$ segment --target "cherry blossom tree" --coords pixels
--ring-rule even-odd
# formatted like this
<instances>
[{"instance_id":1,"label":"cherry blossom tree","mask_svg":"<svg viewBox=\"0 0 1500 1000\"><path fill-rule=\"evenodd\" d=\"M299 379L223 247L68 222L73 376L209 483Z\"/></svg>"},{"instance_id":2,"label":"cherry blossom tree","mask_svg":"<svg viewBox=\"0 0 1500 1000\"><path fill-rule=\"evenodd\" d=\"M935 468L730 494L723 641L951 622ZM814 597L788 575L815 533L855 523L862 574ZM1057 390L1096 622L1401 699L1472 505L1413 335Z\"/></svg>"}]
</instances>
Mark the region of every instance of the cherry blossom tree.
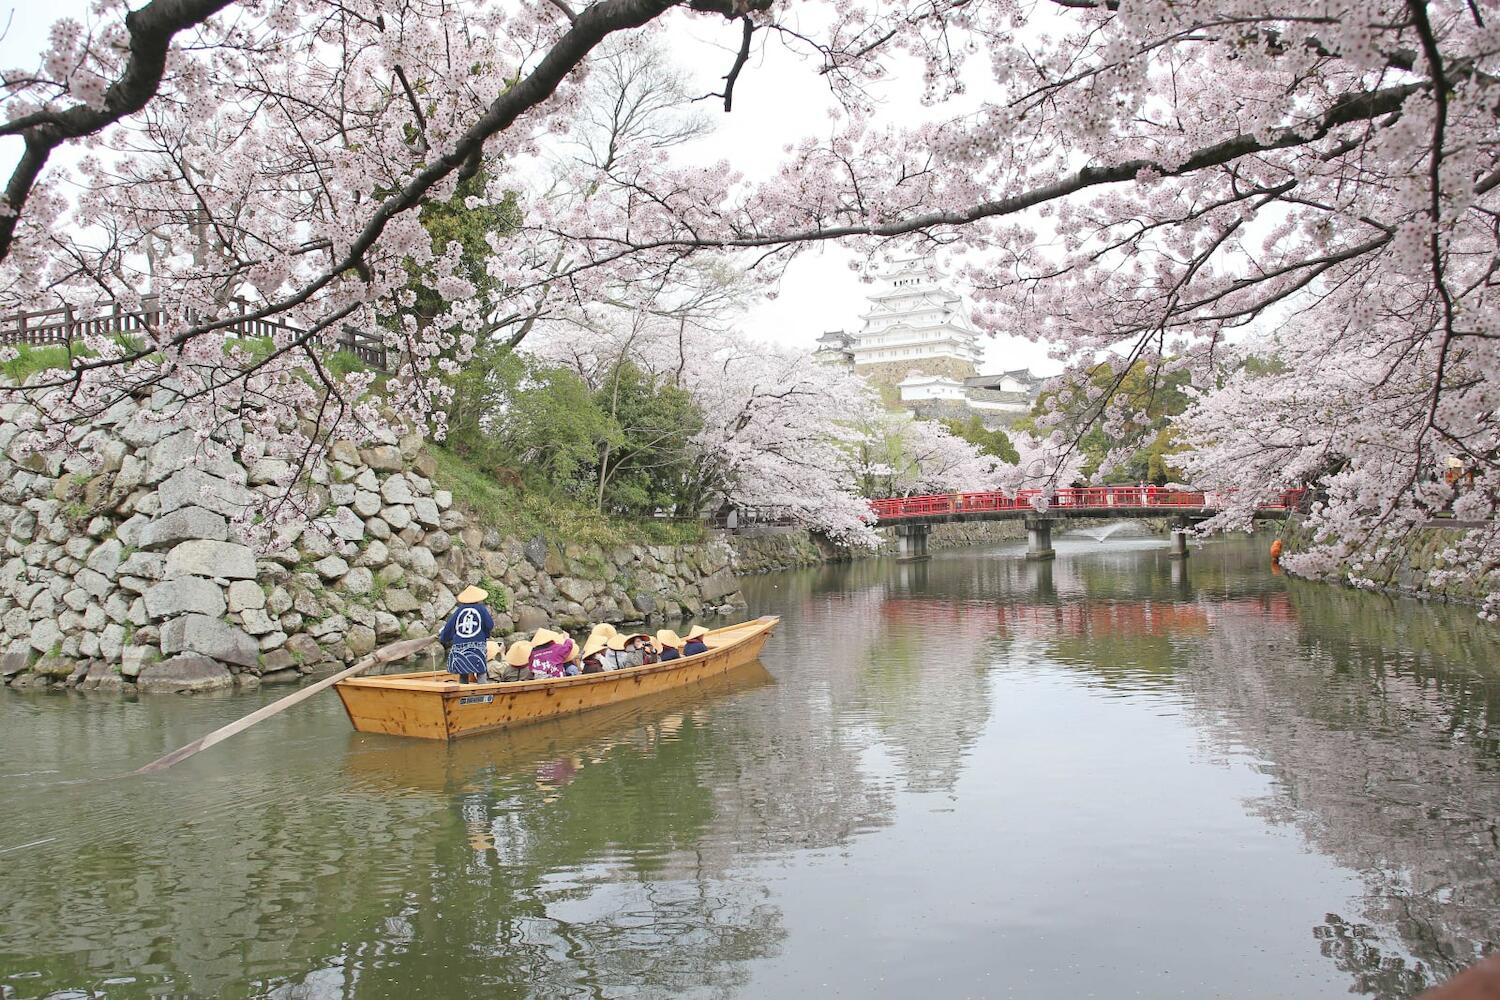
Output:
<instances>
[{"instance_id":1,"label":"cherry blossom tree","mask_svg":"<svg viewBox=\"0 0 1500 1000\"><path fill-rule=\"evenodd\" d=\"M870 509L848 456L866 437L865 425L881 410L871 387L848 372L818 364L807 354L749 340L735 331L675 321L642 309L631 315L617 309L612 325L604 311L593 309L591 336L579 337L576 324L556 319L540 326L527 347L542 358L571 367L593 386L607 385L611 372L625 360L688 391L702 414L704 426L692 442L697 477L693 494L685 498L687 508L710 512L729 506L748 518L793 520L850 545L874 544Z\"/></svg>"},{"instance_id":2,"label":"cherry blossom tree","mask_svg":"<svg viewBox=\"0 0 1500 1000\"><path fill-rule=\"evenodd\" d=\"M1277 327L1295 339L1286 372L1257 387L1237 378L1194 409L1199 477L1252 490L1300 483L1314 465L1275 448L1260 462L1243 462L1235 436L1273 427L1329 454L1319 525L1356 545L1388 540L1450 500L1436 485L1452 455L1474 476L1461 508L1473 520L1493 520L1500 481L1495 276L1500 260L1496 110L1500 9L1495 0L1139 0L902 0L876 8L844 0L792 5L768 0L453 1L437 0L155 0L130 13L121 0L101 0L92 26L61 22L36 67L6 73L0 83L0 133L23 141L0 221L0 306L140 298L148 256L168 315L134 344L96 337L70 371L28 385L37 447L62 448L120 394L168 383L211 425L233 415L278 447L305 447L341 423L377 428L383 411L361 399L369 379L330 375L313 346L345 325L381 332L397 361L384 398L396 413L440 412L442 366L459 364L492 317L532 316L562 287L577 302L669 283L693 261L730 253L765 280L808 244L839 239L863 251L947 249L977 291L976 321L990 330L1046 338L1079 373L1098 363L1189 373L1206 390L1239 337ZM683 17L720 25L732 56L706 70L727 113L755 45L783 44L810 56L841 110L828 135L798 143L770 176L742 177L732 165L646 152L628 177L580 160L569 183L595 197L545 198L533 166L580 111L589 67L608 40L645 45ZM484 167L487 189L476 205L517 194L523 227L492 242L486 290L464 280L454 246L433 246L413 209L446 199ZM253 317L288 319L269 358L226 352L225 292L255 301ZM434 275L448 311L423 331L395 322L412 260ZM917 124L885 121L876 106L883 87L918 87L935 113ZM1459 551L1478 573L1495 566L1495 537L1479 528ZM1124 429L1132 403L1102 386L1093 419ZM86 150L75 190L47 165L64 143ZM1277 424L1278 404L1344 431ZM1045 441L1054 472L1077 443L1066 434Z\"/></svg>"},{"instance_id":3,"label":"cherry blossom tree","mask_svg":"<svg viewBox=\"0 0 1500 1000\"><path fill-rule=\"evenodd\" d=\"M934 421L915 418L906 413L877 407L862 413L854 425L860 434L848 449L848 460L854 478L863 494L870 497L908 496L922 494L995 490L1002 486L1004 463L993 456L983 455L973 446Z\"/></svg>"}]
</instances>

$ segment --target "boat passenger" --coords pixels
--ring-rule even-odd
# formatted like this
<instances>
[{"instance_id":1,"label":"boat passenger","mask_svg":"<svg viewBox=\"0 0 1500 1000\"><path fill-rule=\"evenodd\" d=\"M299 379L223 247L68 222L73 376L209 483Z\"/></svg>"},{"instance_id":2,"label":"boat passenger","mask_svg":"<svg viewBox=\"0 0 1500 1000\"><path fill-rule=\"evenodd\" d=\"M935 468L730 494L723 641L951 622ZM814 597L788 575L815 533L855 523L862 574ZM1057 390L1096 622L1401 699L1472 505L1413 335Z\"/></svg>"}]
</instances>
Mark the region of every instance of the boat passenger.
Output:
<instances>
[{"instance_id":1,"label":"boat passenger","mask_svg":"<svg viewBox=\"0 0 1500 1000\"><path fill-rule=\"evenodd\" d=\"M645 658L645 647L649 647L649 635L617 633L608 642L610 653L606 657L606 668L615 670L624 669L642 665L647 662Z\"/></svg>"},{"instance_id":2,"label":"boat passenger","mask_svg":"<svg viewBox=\"0 0 1500 1000\"><path fill-rule=\"evenodd\" d=\"M697 625L692 628L686 638L686 643L683 648L682 652L684 656L691 656L709 651L705 639L710 630L703 626Z\"/></svg>"},{"instance_id":3,"label":"boat passenger","mask_svg":"<svg viewBox=\"0 0 1500 1000\"><path fill-rule=\"evenodd\" d=\"M604 655L607 651L607 641L602 634L595 633L585 642L582 652L582 658L581 673L586 674L602 673L605 669Z\"/></svg>"},{"instance_id":4,"label":"boat passenger","mask_svg":"<svg viewBox=\"0 0 1500 1000\"><path fill-rule=\"evenodd\" d=\"M645 634L639 634L631 637L631 641L627 648L639 653L642 665L649 665L659 662L659 658L651 637Z\"/></svg>"},{"instance_id":5,"label":"boat passenger","mask_svg":"<svg viewBox=\"0 0 1500 1000\"><path fill-rule=\"evenodd\" d=\"M605 670L618 670L625 669L640 664L638 659L632 659L632 653L626 647L630 638L627 634L617 632L606 641L606 649L603 655Z\"/></svg>"},{"instance_id":6,"label":"boat passenger","mask_svg":"<svg viewBox=\"0 0 1500 1000\"><path fill-rule=\"evenodd\" d=\"M608 645L609 640L618 634L614 626L608 623L598 623L593 626L588 636L582 644L586 648L597 636L604 644L602 655L605 669L615 669L612 665L612 655Z\"/></svg>"},{"instance_id":7,"label":"boat passenger","mask_svg":"<svg viewBox=\"0 0 1500 1000\"><path fill-rule=\"evenodd\" d=\"M493 625L493 618L485 603L488 592L471 584L457 596L458 605L448 617L439 635L439 640L447 650L447 672L457 674L460 684L483 683L487 673L487 644Z\"/></svg>"},{"instance_id":8,"label":"boat passenger","mask_svg":"<svg viewBox=\"0 0 1500 1000\"><path fill-rule=\"evenodd\" d=\"M556 678L566 676L568 664L576 658L577 649L571 638L561 633L542 628L537 631L533 638L529 665L537 678Z\"/></svg>"},{"instance_id":9,"label":"boat passenger","mask_svg":"<svg viewBox=\"0 0 1500 1000\"><path fill-rule=\"evenodd\" d=\"M532 642L520 640L511 645L505 653L499 679L503 682L533 680L534 674L530 666L530 659L532 651Z\"/></svg>"},{"instance_id":10,"label":"boat passenger","mask_svg":"<svg viewBox=\"0 0 1500 1000\"><path fill-rule=\"evenodd\" d=\"M668 662L679 658L683 655L682 649L686 641L673 630L669 629L661 629L656 635L656 647L659 652L659 662Z\"/></svg>"}]
</instances>

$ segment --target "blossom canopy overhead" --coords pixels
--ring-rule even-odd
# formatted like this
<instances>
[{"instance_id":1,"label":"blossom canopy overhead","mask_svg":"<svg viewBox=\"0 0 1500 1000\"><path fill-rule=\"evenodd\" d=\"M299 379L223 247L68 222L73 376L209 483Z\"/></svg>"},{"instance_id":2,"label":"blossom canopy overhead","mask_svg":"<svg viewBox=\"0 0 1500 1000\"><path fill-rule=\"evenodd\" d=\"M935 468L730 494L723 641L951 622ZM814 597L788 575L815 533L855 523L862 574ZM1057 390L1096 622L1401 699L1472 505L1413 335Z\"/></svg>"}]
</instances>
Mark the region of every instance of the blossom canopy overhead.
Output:
<instances>
[{"instance_id":1,"label":"blossom canopy overhead","mask_svg":"<svg viewBox=\"0 0 1500 1000\"><path fill-rule=\"evenodd\" d=\"M1500 549L1493 522L1500 488L1500 327L1493 298L1499 262L1500 4L1493 0L1138 0L905 0L877 6L848 0L647 0L448 2L437 0L155 0L132 12L119 0L99 0L91 27L60 21L36 66L3 74L0 132L23 141L0 214L0 308L162 297L162 323L129 343L96 336L68 371L37 378L25 389L37 447L65 447L120 395L167 381L209 420L240 419L272 449L321 440L338 421L377 426L381 412L357 401L371 377L328 371L311 344L345 325L379 333L398 362L384 391L390 410L424 417L442 410L444 366L461 365L477 337L504 334L558 301L585 302L667 279L701 256L740 252L766 281L804 246L838 238L864 251L947 248L974 289L980 326L1050 340L1071 364L1190 370L1203 398L1185 418L1203 483L1272 489L1314 478L1330 487L1314 517L1348 546L1339 555L1392 543L1450 503L1476 524L1461 549L1476 573L1493 572ZM792 145L780 167L761 177L659 150L577 164L568 184L589 197L550 197L533 166L576 117L591 64L608 43L643 44L688 17L724 32L723 65L692 68L719 81L715 101L730 113L757 44L802 50L842 109L826 135ZM457 243L436 246L414 211L483 176L471 208L517 198L520 226L491 234L481 283L462 264ZM1281 369L1260 386L1218 383L1241 330L1281 332ZM226 351L226 302L247 297L254 316L288 320L270 352ZM874 95L905 82L938 112L915 124L884 120ZM413 319L407 278L415 261L446 304L429 323ZM1098 420L1124 425L1128 404L1104 387L1090 403ZM85 151L71 182L50 160L64 144ZM1467 470L1461 486L1442 477L1451 456ZM1074 441L1052 439L1055 471Z\"/></svg>"}]
</instances>

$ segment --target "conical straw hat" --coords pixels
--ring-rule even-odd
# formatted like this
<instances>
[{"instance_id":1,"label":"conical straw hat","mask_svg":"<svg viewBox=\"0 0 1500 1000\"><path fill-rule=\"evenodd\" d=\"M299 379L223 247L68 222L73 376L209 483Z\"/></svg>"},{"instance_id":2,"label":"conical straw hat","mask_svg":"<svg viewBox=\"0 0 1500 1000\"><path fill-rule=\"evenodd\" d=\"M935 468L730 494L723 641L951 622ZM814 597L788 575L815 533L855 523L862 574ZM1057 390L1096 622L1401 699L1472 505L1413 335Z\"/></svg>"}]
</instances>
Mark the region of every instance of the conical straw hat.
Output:
<instances>
[{"instance_id":1,"label":"conical straw hat","mask_svg":"<svg viewBox=\"0 0 1500 1000\"><path fill-rule=\"evenodd\" d=\"M656 634L655 641L658 651L667 647L678 649L684 644L684 640L674 630L668 629L662 629Z\"/></svg>"},{"instance_id":2,"label":"conical straw hat","mask_svg":"<svg viewBox=\"0 0 1500 1000\"><path fill-rule=\"evenodd\" d=\"M457 597L457 601L462 604L482 603L488 598L488 592L474 585L470 585L463 590Z\"/></svg>"},{"instance_id":3,"label":"conical straw hat","mask_svg":"<svg viewBox=\"0 0 1500 1000\"><path fill-rule=\"evenodd\" d=\"M523 667L529 664L533 644L523 639L512 644L505 654L505 662L511 666Z\"/></svg>"},{"instance_id":4,"label":"conical straw hat","mask_svg":"<svg viewBox=\"0 0 1500 1000\"><path fill-rule=\"evenodd\" d=\"M583 656L586 658L592 656L606 648L608 641L603 635L595 634L589 637L585 643L583 649Z\"/></svg>"}]
</instances>

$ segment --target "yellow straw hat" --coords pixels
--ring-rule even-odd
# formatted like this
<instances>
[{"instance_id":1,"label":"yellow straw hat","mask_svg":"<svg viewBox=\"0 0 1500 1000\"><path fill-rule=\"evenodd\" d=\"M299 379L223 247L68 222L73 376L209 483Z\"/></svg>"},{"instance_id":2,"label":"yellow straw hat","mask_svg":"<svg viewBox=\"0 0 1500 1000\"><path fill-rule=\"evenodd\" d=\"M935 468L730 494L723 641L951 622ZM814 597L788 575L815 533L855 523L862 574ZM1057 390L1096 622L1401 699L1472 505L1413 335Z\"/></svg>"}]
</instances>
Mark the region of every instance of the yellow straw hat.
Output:
<instances>
[{"instance_id":1,"label":"yellow straw hat","mask_svg":"<svg viewBox=\"0 0 1500 1000\"><path fill-rule=\"evenodd\" d=\"M606 640L618 634L616 629L611 623L600 623L593 626L590 636L597 635L602 635Z\"/></svg>"},{"instance_id":2,"label":"yellow straw hat","mask_svg":"<svg viewBox=\"0 0 1500 1000\"><path fill-rule=\"evenodd\" d=\"M605 649L609 641L602 635L595 634L590 636L583 646L583 657L587 658Z\"/></svg>"},{"instance_id":3,"label":"yellow straw hat","mask_svg":"<svg viewBox=\"0 0 1500 1000\"><path fill-rule=\"evenodd\" d=\"M517 667L523 667L529 664L533 644L523 639L512 644L505 654L504 659L507 664Z\"/></svg>"},{"instance_id":4,"label":"yellow straw hat","mask_svg":"<svg viewBox=\"0 0 1500 1000\"><path fill-rule=\"evenodd\" d=\"M559 643L565 640L566 636L560 633L544 628L539 628L533 637L532 642L533 647L539 646L549 642L554 643Z\"/></svg>"},{"instance_id":5,"label":"yellow straw hat","mask_svg":"<svg viewBox=\"0 0 1500 1000\"><path fill-rule=\"evenodd\" d=\"M487 659L492 661L500 657L502 648L500 643L491 639L486 645Z\"/></svg>"},{"instance_id":6,"label":"yellow straw hat","mask_svg":"<svg viewBox=\"0 0 1500 1000\"><path fill-rule=\"evenodd\" d=\"M711 630L701 625L695 625L690 630L687 636L687 640L690 641L696 638L707 636Z\"/></svg>"},{"instance_id":7,"label":"yellow straw hat","mask_svg":"<svg viewBox=\"0 0 1500 1000\"><path fill-rule=\"evenodd\" d=\"M679 649L684 643L684 639L671 629L662 629L657 632L655 639L656 647L660 650L669 647Z\"/></svg>"},{"instance_id":8,"label":"yellow straw hat","mask_svg":"<svg viewBox=\"0 0 1500 1000\"><path fill-rule=\"evenodd\" d=\"M488 592L474 585L470 585L461 592L457 597L457 601L462 604L482 603L488 598Z\"/></svg>"},{"instance_id":9,"label":"yellow straw hat","mask_svg":"<svg viewBox=\"0 0 1500 1000\"><path fill-rule=\"evenodd\" d=\"M625 634L616 632L616 634L607 639L606 642L609 649L617 651L623 651L631 637Z\"/></svg>"}]
</instances>

